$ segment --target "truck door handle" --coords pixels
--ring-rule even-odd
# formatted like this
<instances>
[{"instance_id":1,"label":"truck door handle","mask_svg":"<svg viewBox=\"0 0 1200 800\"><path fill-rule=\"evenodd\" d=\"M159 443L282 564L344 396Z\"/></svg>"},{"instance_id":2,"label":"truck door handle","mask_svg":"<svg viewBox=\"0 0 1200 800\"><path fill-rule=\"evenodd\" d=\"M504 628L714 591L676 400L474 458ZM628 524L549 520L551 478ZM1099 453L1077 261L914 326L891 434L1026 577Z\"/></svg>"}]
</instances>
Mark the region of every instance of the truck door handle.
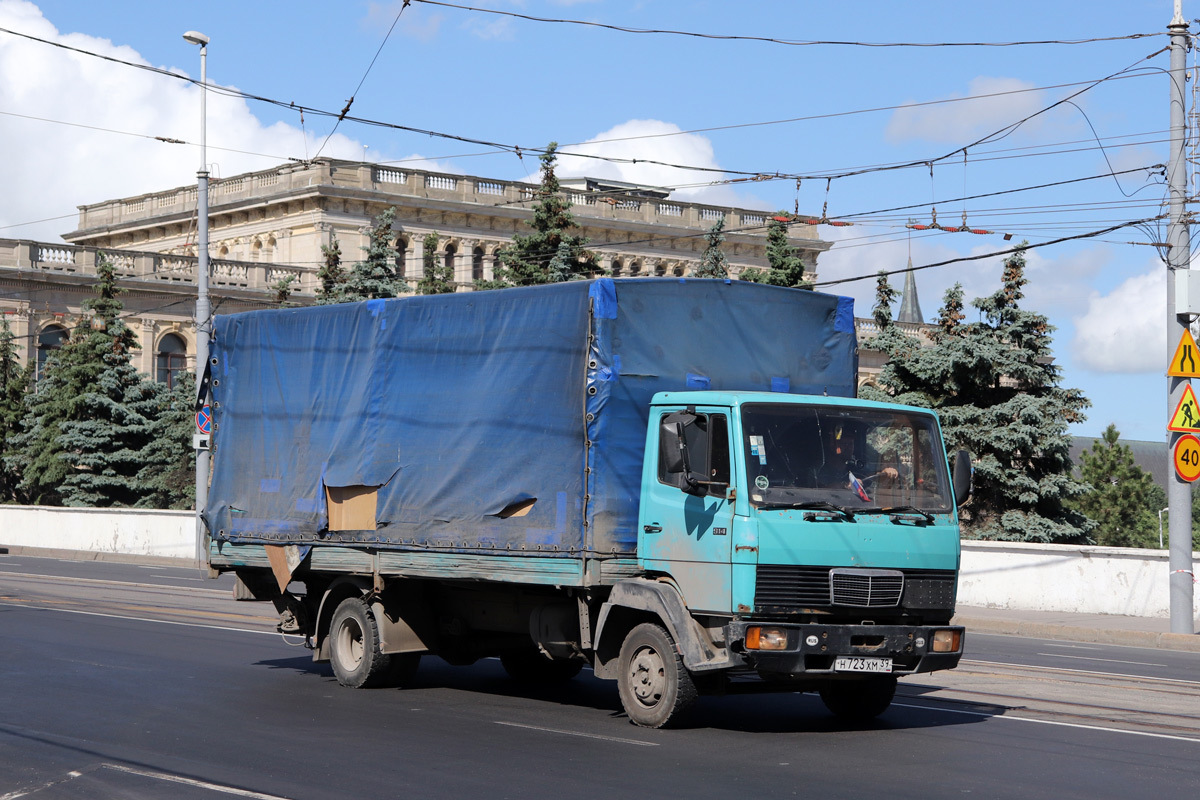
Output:
<instances>
[{"instance_id":1,"label":"truck door handle","mask_svg":"<svg viewBox=\"0 0 1200 800\"><path fill-rule=\"evenodd\" d=\"M662 526L655 524L647 524L643 526L644 532L649 533L656 533L662 531Z\"/></svg>"}]
</instances>

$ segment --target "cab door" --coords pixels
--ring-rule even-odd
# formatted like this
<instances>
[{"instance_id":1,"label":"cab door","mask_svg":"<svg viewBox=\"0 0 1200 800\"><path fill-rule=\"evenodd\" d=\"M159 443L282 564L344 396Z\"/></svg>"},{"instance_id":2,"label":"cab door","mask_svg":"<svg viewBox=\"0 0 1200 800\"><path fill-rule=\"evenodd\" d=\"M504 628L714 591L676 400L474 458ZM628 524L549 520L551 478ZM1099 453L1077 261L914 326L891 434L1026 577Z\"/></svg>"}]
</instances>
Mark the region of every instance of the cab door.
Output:
<instances>
[{"instance_id":1,"label":"cab door","mask_svg":"<svg viewBox=\"0 0 1200 800\"><path fill-rule=\"evenodd\" d=\"M694 410L695 419L684 427L692 481L681 471L670 471L663 450L663 420L680 409L653 408L651 415L639 517L639 557L644 570L669 574L683 591L685 601L692 610L729 613L731 605L731 566L730 561L734 487L732 483L730 410L726 408L697 406Z\"/></svg>"}]
</instances>

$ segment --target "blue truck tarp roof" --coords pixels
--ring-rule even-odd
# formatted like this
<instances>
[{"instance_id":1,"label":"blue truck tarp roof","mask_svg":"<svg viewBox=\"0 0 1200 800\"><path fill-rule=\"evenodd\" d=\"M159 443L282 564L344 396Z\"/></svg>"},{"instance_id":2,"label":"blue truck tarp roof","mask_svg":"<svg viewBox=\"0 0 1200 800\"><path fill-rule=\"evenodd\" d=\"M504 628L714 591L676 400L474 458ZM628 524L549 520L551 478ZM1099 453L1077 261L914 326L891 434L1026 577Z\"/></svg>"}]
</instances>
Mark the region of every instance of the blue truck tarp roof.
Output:
<instances>
[{"instance_id":1,"label":"blue truck tarp roof","mask_svg":"<svg viewBox=\"0 0 1200 800\"><path fill-rule=\"evenodd\" d=\"M857 357L852 299L737 281L662 278L600 279L534 287L402 298L218 316L212 341L213 475L204 519L216 540L260 544L328 544L571 557L633 554L649 404L654 392L691 389L782 392L853 397L856 389ZM376 527L329 532L326 487L377 487ZM524 516L499 516L535 500Z\"/></svg>"}]
</instances>

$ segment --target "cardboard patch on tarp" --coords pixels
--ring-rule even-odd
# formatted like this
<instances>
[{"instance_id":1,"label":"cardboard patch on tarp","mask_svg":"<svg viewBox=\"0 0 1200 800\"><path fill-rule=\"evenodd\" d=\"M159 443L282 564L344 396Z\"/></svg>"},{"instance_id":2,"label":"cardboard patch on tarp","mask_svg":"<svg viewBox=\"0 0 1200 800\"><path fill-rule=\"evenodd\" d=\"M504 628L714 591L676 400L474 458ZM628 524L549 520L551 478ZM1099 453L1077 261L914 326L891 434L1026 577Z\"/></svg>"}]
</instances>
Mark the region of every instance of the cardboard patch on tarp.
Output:
<instances>
[{"instance_id":1,"label":"cardboard patch on tarp","mask_svg":"<svg viewBox=\"0 0 1200 800\"><path fill-rule=\"evenodd\" d=\"M295 570L311 550L311 546L283 545L266 545L264 548L274 576L278 585L280 592L284 592L291 581L291 577Z\"/></svg>"},{"instance_id":2,"label":"cardboard patch on tarp","mask_svg":"<svg viewBox=\"0 0 1200 800\"><path fill-rule=\"evenodd\" d=\"M348 531L375 530L377 526L376 521L378 502L378 487L361 485L340 487L325 486L328 511L328 530L333 531Z\"/></svg>"}]
</instances>

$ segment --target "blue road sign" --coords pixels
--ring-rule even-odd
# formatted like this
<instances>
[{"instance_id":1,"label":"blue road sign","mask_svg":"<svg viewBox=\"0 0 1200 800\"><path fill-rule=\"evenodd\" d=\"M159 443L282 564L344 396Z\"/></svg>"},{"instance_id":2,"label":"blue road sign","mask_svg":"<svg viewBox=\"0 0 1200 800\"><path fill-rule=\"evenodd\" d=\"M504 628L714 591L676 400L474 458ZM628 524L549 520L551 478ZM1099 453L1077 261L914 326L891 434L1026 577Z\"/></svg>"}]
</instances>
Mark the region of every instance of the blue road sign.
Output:
<instances>
[{"instance_id":1,"label":"blue road sign","mask_svg":"<svg viewBox=\"0 0 1200 800\"><path fill-rule=\"evenodd\" d=\"M211 428L212 420L211 409L209 405L204 405L196 414L196 427L200 434L207 435L211 434Z\"/></svg>"}]
</instances>

